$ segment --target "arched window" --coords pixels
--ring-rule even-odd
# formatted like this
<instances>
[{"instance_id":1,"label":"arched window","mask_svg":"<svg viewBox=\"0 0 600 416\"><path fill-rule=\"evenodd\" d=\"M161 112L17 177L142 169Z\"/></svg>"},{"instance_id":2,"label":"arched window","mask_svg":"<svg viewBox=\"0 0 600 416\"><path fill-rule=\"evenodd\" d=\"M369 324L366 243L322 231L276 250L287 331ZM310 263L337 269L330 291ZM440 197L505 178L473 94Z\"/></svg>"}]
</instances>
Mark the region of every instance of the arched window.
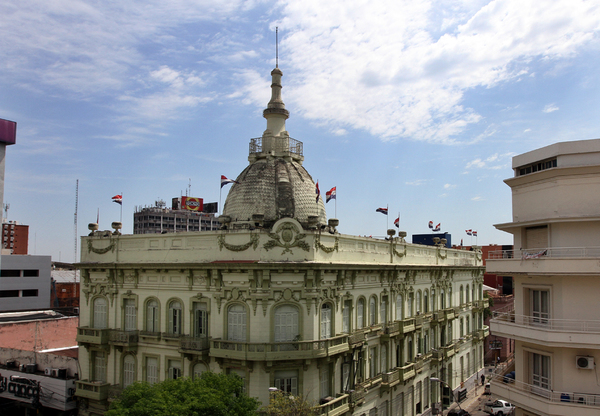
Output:
<instances>
[{"instance_id":1,"label":"arched window","mask_svg":"<svg viewBox=\"0 0 600 416\"><path fill-rule=\"evenodd\" d=\"M364 311L365 303L364 298L362 298L358 300L357 307L357 328L363 328L364 326Z\"/></svg>"},{"instance_id":2,"label":"arched window","mask_svg":"<svg viewBox=\"0 0 600 416\"><path fill-rule=\"evenodd\" d=\"M194 326L193 335L196 337L206 337L208 334L208 310L206 302L193 302L194 314Z\"/></svg>"},{"instance_id":3,"label":"arched window","mask_svg":"<svg viewBox=\"0 0 600 416\"><path fill-rule=\"evenodd\" d=\"M467 315L466 320L466 333L469 334L471 333L470 323L470 319Z\"/></svg>"},{"instance_id":4,"label":"arched window","mask_svg":"<svg viewBox=\"0 0 600 416\"><path fill-rule=\"evenodd\" d=\"M436 311L437 309L437 301L435 289L432 288L431 291L432 309L432 311Z\"/></svg>"},{"instance_id":5,"label":"arched window","mask_svg":"<svg viewBox=\"0 0 600 416\"><path fill-rule=\"evenodd\" d=\"M464 321L462 317L460 319L460 337L463 338L464 336Z\"/></svg>"},{"instance_id":6,"label":"arched window","mask_svg":"<svg viewBox=\"0 0 600 416\"><path fill-rule=\"evenodd\" d=\"M469 303L470 301L470 294L469 285L466 285L466 302Z\"/></svg>"},{"instance_id":7,"label":"arched window","mask_svg":"<svg viewBox=\"0 0 600 416\"><path fill-rule=\"evenodd\" d=\"M246 308L239 304L235 304L228 307L228 340L233 341L245 342L247 340L246 333Z\"/></svg>"},{"instance_id":8,"label":"arched window","mask_svg":"<svg viewBox=\"0 0 600 416\"><path fill-rule=\"evenodd\" d=\"M414 293L412 292L410 292L408 296L408 306L407 317L410 318L413 316L414 310Z\"/></svg>"},{"instance_id":9,"label":"arched window","mask_svg":"<svg viewBox=\"0 0 600 416\"><path fill-rule=\"evenodd\" d=\"M343 304L342 317L342 332L345 333L350 333L351 331L351 318L352 300L345 300Z\"/></svg>"},{"instance_id":10,"label":"arched window","mask_svg":"<svg viewBox=\"0 0 600 416\"><path fill-rule=\"evenodd\" d=\"M423 293L423 312L425 313L429 312L428 292L428 291L429 290L425 290Z\"/></svg>"},{"instance_id":11,"label":"arched window","mask_svg":"<svg viewBox=\"0 0 600 416\"><path fill-rule=\"evenodd\" d=\"M387 373L388 369L387 352L387 346L386 344L382 344L381 349L381 372L383 373Z\"/></svg>"},{"instance_id":12,"label":"arched window","mask_svg":"<svg viewBox=\"0 0 600 416\"><path fill-rule=\"evenodd\" d=\"M107 316L108 312L107 303L106 299L102 297L98 297L94 299L93 306L93 327L99 329L103 329L107 328L107 323L108 321Z\"/></svg>"},{"instance_id":13,"label":"arched window","mask_svg":"<svg viewBox=\"0 0 600 416\"><path fill-rule=\"evenodd\" d=\"M377 323L376 318L376 299L374 296L370 298L369 311L369 325L374 325Z\"/></svg>"},{"instance_id":14,"label":"arched window","mask_svg":"<svg viewBox=\"0 0 600 416\"><path fill-rule=\"evenodd\" d=\"M321 339L326 339L331 337L332 331L332 311L330 303L323 303L321 309Z\"/></svg>"},{"instance_id":15,"label":"arched window","mask_svg":"<svg viewBox=\"0 0 600 416\"><path fill-rule=\"evenodd\" d=\"M440 309L444 309L446 308L445 295L445 291L442 289L441 288L440 295Z\"/></svg>"},{"instance_id":16,"label":"arched window","mask_svg":"<svg viewBox=\"0 0 600 416\"><path fill-rule=\"evenodd\" d=\"M194 380L199 378L203 372L207 371L207 368L205 364L203 363L196 363L193 368L193 370L192 375Z\"/></svg>"},{"instance_id":17,"label":"arched window","mask_svg":"<svg viewBox=\"0 0 600 416\"><path fill-rule=\"evenodd\" d=\"M476 286L474 283L472 286L472 297L473 301L477 300L476 293Z\"/></svg>"},{"instance_id":18,"label":"arched window","mask_svg":"<svg viewBox=\"0 0 600 416\"><path fill-rule=\"evenodd\" d=\"M137 310L134 299L124 299L123 305L124 313L124 331L133 331L137 329Z\"/></svg>"},{"instance_id":19,"label":"arched window","mask_svg":"<svg viewBox=\"0 0 600 416\"><path fill-rule=\"evenodd\" d=\"M380 311L380 321L383 325L387 323L387 296L382 296L381 300Z\"/></svg>"},{"instance_id":20,"label":"arched window","mask_svg":"<svg viewBox=\"0 0 600 416\"><path fill-rule=\"evenodd\" d=\"M159 323L159 305L157 300L153 299L147 301L146 306L146 331L151 332L160 332Z\"/></svg>"},{"instance_id":21,"label":"arched window","mask_svg":"<svg viewBox=\"0 0 600 416\"><path fill-rule=\"evenodd\" d=\"M403 314L403 299L402 295L398 295L396 299L396 320L402 320L404 319Z\"/></svg>"},{"instance_id":22,"label":"arched window","mask_svg":"<svg viewBox=\"0 0 600 416\"><path fill-rule=\"evenodd\" d=\"M298 308L292 305L283 305L276 308L275 312L274 333L274 342L280 342L299 340L298 319L299 315Z\"/></svg>"},{"instance_id":23,"label":"arched window","mask_svg":"<svg viewBox=\"0 0 600 416\"><path fill-rule=\"evenodd\" d=\"M462 306L464 303L464 289L462 285L461 284L459 291L459 297L460 305Z\"/></svg>"},{"instance_id":24,"label":"arched window","mask_svg":"<svg viewBox=\"0 0 600 416\"><path fill-rule=\"evenodd\" d=\"M415 356L414 355L413 343L412 336L409 336L407 344L407 352L408 354L407 361L412 362Z\"/></svg>"},{"instance_id":25,"label":"arched window","mask_svg":"<svg viewBox=\"0 0 600 416\"><path fill-rule=\"evenodd\" d=\"M416 295L416 311L417 315L421 313L421 291L419 290Z\"/></svg>"},{"instance_id":26,"label":"arched window","mask_svg":"<svg viewBox=\"0 0 600 416\"><path fill-rule=\"evenodd\" d=\"M127 353L123 360L123 387L125 388L130 385L135 381L135 359L133 355Z\"/></svg>"},{"instance_id":27,"label":"arched window","mask_svg":"<svg viewBox=\"0 0 600 416\"><path fill-rule=\"evenodd\" d=\"M177 300L174 300L169 303L168 318L169 326L167 331L171 334L181 334L182 328L182 307L181 302Z\"/></svg>"},{"instance_id":28,"label":"arched window","mask_svg":"<svg viewBox=\"0 0 600 416\"><path fill-rule=\"evenodd\" d=\"M447 303L448 307L452 307L452 287L449 287L448 292L448 301Z\"/></svg>"}]
</instances>

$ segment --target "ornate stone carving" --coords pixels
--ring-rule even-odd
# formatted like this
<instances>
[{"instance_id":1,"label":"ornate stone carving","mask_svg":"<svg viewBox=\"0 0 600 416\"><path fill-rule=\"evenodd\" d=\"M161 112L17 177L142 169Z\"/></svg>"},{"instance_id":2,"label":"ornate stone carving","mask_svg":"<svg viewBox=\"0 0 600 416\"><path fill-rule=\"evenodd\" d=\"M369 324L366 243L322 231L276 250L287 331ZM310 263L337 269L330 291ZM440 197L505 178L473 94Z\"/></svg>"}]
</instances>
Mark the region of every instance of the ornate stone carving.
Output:
<instances>
[{"instance_id":1,"label":"ornate stone carving","mask_svg":"<svg viewBox=\"0 0 600 416\"><path fill-rule=\"evenodd\" d=\"M88 252L93 252L97 254L104 254L110 251L113 252L116 246L116 240L110 239L110 244L106 247L101 249L93 247L93 243L94 239L88 239L87 242L88 248Z\"/></svg>"},{"instance_id":2,"label":"ornate stone carving","mask_svg":"<svg viewBox=\"0 0 600 416\"><path fill-rule=\"evenodd\" d=\"M393 254L401 258L402 257L406 256L407 252L407 248L406 244L403 244L403 252L400 252L396 250L396 248L397 244L393 243L392 244L392 248Z\"/></svg>"},{"instance_id":3,"label":"ornate stone carving","mask_svg":"<svg viewBox=\"0 0 600 416\"><path fill-rule=\"evenodd\" d=\"M239 252L247 250L251 245L255 251L258 246L259 242L259 234L251 234L249 242L241 245L237 245L229 244L225 242L225 235L221 233L218 237L217 241L220 251L222 251L223 247L231 251Z\"/></svg>"},{"instance_id":4,"label":"ornate stone carving","mask_svg":"<svg viewBox=\"0 0 600 416\"><path fill-rule=\"evenodd\" d=\"M323 245L320 241L320 233L317 233L315 239L315 248L317 251L320 249L326 253L331 253L334 251L338 251L339 245L339 238L337 235L335 238L334 246L332 247L327 247Z\"/></svg>"},{"instance_id":5,"label":"ornate stone carving","mask_svg":"<svg viewBox=\"0 0 600 416\"><path fill-rule=\"evenodd\" d=\"M307 252L310 250L309 244L303 241L307 235L301 234L298 226L292 222L283 222L276 227L275 232L268 233L271 240L264 244L263 246L267 251L275 247L280 247L284 248L282 255L288 252L293 255L291 248L298 247Z\"/></svg>"}]
</instances>

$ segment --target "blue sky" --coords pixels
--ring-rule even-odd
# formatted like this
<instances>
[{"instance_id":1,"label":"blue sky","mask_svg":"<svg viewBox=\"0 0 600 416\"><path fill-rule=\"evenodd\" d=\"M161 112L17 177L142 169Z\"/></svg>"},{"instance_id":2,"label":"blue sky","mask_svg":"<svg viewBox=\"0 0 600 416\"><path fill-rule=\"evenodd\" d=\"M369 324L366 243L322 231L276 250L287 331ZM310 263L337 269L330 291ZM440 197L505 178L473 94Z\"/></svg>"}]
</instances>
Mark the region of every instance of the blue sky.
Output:
<instances>
[{"instance_id":1,"label":"blue sky","mask_svg":"<svg viewBox=\"0 0 600 416\"><path fill-rule=\"evenodd\" d=\"M143 1L11 0L0 3L0 117L18 122L17 144L6 149L5 203L9 203L8 218L30 226L30 253L52 255L53 260L72 261L74 256L75 182L79 179L78 235L87 235L87 223L94 222L99 208L101 229L108 229L121 213L110 197L123 192L123 231L131 233L135 206L152 205L157 198L167 200L185 193L191 180L191 195L218 202L220 174L235 178L247 164L249 138L259 137L267 125L261 114L269 99L270 72L274 65L275 26L280 28L280 67L283 72L283 98L291 115L286 127L292 137L304 142L305 166L324 191L337 185L337 214L342 234L385 235L386 218L374 209L389 205L389 227L400 211L400 228L411 234L429 232L427 221L439 222L455 243L510 244L513 236L497 231L492 225L512 221L510 189L502 181L512 176L511 157L555 142L599 138L600 78L600 4L590 1L377 1L219 1L149 0ZM478 230L478 240L465 236L465 228ZM335 205L327 203L328 217L334 217Z\"/></svg>"}]
</instances>

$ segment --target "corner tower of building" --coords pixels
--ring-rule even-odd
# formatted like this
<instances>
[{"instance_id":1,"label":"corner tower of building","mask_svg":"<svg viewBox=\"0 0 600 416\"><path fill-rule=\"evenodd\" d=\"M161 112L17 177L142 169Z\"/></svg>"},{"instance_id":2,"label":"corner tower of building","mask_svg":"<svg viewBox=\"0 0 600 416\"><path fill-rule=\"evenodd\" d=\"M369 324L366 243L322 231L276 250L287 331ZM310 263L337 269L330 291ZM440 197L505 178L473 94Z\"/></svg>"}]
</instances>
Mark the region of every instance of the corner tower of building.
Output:
<instances>
[{"instance_id":1,"label":"corner tower of building","mask_svg":"<svg viewBox=\"0 0 600 416\"><path fill-rule=\"evenodd\" d=\"M251 139L249 147L249 166L238 176L227 197L223 212L224 220L229 221L232 228L242 228L259 218L266 228L282 218L296 218L305 228L326 223L326 213L322 198L317 199L315 183L311 176L303 166L303 143L290 137L285 124L290 115L282 99L282 72L277 66L271 73L271 99L263 113L268 125L261 137Z\"/></svg>"}]
</instances>

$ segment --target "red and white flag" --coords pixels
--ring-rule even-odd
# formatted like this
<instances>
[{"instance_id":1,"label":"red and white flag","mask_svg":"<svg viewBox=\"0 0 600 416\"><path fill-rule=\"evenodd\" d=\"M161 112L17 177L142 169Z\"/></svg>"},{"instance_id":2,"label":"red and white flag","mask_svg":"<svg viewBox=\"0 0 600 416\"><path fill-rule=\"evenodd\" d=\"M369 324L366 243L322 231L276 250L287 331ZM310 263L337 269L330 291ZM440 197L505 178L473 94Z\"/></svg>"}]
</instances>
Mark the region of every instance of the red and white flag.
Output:
<instances>
[{"instance_id":1,"label":"red and white flag","mask_svg":"<svg viewBox=\"0 0 600 416\"><path fill-rule=\"evenodd\" d=\"M119 203L117 204L122 205L122 195L116 195L112 197L112 202Z\"/></svg>"},{"instance_id":2,"label":"red and white flag","mask_svg":"<svg viewBox=\"0 0 600 416\"><path fill-rule=\"evenodd\" d=\"M236 180L228 179L226 176L222 175L221 176L221 188L226 185L231 183L235 183L237 184L240 182L234 181Z\"/></svg>"}]
</instances>

